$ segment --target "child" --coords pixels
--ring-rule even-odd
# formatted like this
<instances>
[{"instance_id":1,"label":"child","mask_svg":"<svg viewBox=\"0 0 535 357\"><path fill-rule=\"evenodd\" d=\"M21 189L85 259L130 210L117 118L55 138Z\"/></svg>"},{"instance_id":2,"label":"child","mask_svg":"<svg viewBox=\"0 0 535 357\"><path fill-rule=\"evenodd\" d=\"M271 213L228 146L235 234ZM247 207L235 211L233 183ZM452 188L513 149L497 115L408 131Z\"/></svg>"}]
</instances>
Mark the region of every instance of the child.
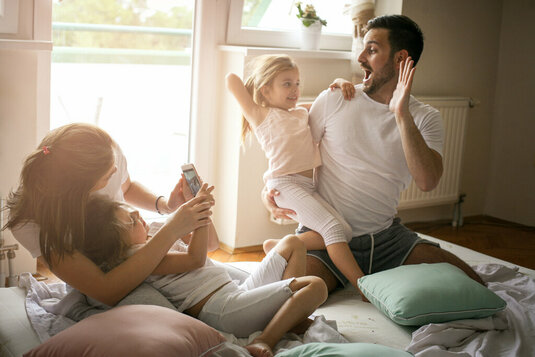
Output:
<instances>
[{"instance_id":1,"label":"child","mask_svg":"<svg viewBox=\"0 0 535 357\"><path fill-rule=\"evenodd\" d=\"M253 70L245 85L237 75L231 73L226 76L226 86L237 100L243 113L242 124L242 142L251 130L253 130L269 161L269 167L263 178L268 190L276 189L280 194L275 198L278 206L291 209L297 213L292 218L319 234L300 234L308 250L325 249L326 246L334 243L347 242L351 239L351 230L341 216L316 193L313 178L313 170L322 164L318 146L314 141L308 123L308 112L306 108L296 106L300 94L299 87L299 71L294 61L286 55L268 55L258 57L254 63ZM268 251L277 240L269 240L264 243L264 250Z\"/></svg>"},{"instance_id":2,"label":"child","mask_svg":"<svg viewBox=\"0 0 535 357\"><path fill-rule=\"evenodd\" d=\"M217 329L243 338L258 330L264 330L246 349L254 356L272 356L272 349L285 333L302 323L307 327L308 317L327 298L327 289L322 280L316 277L304 276L306 253L303 243L294 236L286 236L273 248L260 265L243 284L238 286L230 277L224 268L217 266L206 256L208 228L204 227L196 230L184 241L179 239L147 280L176 306L178 310L201 320ZM86 212L86 244L85 254L104 270L111 269L146 244L148 227L137 211L133 211L127 206L96 194L88 204ZM204 183L196 197L209 196L212 190Z\"/></svg>"}]
</instances>

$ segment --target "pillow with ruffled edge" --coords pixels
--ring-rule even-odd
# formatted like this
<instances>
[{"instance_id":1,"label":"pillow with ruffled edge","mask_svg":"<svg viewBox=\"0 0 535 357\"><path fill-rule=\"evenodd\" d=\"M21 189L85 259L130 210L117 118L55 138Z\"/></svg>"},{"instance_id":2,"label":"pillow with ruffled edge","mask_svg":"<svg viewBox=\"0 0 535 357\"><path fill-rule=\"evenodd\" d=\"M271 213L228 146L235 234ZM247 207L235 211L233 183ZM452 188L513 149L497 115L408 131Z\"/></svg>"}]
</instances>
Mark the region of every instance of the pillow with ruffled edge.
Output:
<instances>
[{"instance_id":1,"label":"pillow with ruffled edge","mask_svg":"<svg viewBox=\"0 0 535 357\"><path fill-rule=\"evenodd\" d=\"M335 356L340 357L344 356L351 357L378 357L385 356L392 357L413 357L411 353L401 350L381 345L368 343L343 343L339 344L335 343L308 343L277 354L277 357L333 357Z\"/></svg>"},{"instance_id":2,"label":"pillow with ruffled edge","mask_svg":"<svg viewBox=\"0 0 535 357\"><path fill-rule=\"evenodd\" d=\"M358 281L358 286L367 299L388 317L400 325L419 326L430 323L440 323L455 320L484 318L492 315L506 307L506 302L484 286L478 283L469 277L460 269L448 263L405 265L392 269L361 277Z\"/></svg>"},{"instance_id":3,"label":"pillow with ruffled edge","mask_svg":"<svg viewBox=\"0 0 535 357\"><path fill-rule=\"evenodd\" d=\"M82 356L86 357L119 356L141 357L150 356L171 356L196 357L225 341L224 337L214 329L200 321L189 316L160 306L146 305L128 305L115 308L89 317L64 330L23 355L33 357L49 356L62 357Z\"/></svg>"}]
</instances>

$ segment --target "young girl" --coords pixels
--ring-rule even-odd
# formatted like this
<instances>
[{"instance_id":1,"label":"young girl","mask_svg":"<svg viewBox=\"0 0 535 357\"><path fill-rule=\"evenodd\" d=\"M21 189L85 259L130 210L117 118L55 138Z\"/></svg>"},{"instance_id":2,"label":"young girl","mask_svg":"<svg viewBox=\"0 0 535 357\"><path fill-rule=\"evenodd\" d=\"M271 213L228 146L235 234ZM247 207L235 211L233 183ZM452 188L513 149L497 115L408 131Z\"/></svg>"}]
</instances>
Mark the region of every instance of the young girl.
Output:
<instances>
[{"instance_id":1,"label":"young girl","mask_svg":"<svg viewBox=\"0 0 535 357\"><path fill-rule=\"evenodd\" d=\"M307 325L308 317L327 297L326 285L317 277L304 276L306 251L302 242L296 236L288 236L280 240L258 267L240 286L232 280L224 268L217 266L207 257L207 227L196 230L186 241L178 240L146 281L161 292L177 309L201 320L219 330L233 334L238 337L247 337L255 331L264 330L247 348L253 356L272 356L272 349L285 333L299 324ZM101 196L95 196L87 203L86 224L85 254L106 272L124 260L132 259L147 242L148 227L137 211L133 211L127 206ZM204 183L197 197L211 196L211 189Z\"/></svg>"},{"instance_id":2,"label":"young girl","mask_svg":"<svg viewBox=\"0 0 535 357\"><path fill-rule=\"evenodd\" d=\"M252 73L244 85L240 78L231 72L226 78L227 87L237 100L243 113L242 124L242 142L252 129L269 161L269 167L263 177L268 190L276 189L280 194L275 198L278 206L291 209L297 213L292 218L319 234L300 234L308 250L324 249L328 245L341 242L347 242L352 238L349 226L337 212L316 193L313 178L313 170L322 164L318 146L313 140L308 123L308 112L306 108L296 106L300 94L299 87L299 71L294 61L286 55L267 55L257 57L254 63ZM263 246L267 252L276 240L267 240Z\"/></svg>"},{"instance_id":3,"label":"young girl","mask_svg":"<svg viewBox=\"0 0 535 357\"><path fill-rule=\"evenodd\" d=\"M32 255L48 266L56 276L83 293L108 305L114 305L142 282L156 267L177 238L202 226L208 225L211 203L204 198L195 198L185 204L181 181L174 189L167 201L163 196L157 197L139 184L130 180L125 159L120 149L106 132L96 126L80 123L75 123L60 127L48 133L34 152L27 157L22 170L19 188L10 194L8 201L9 219L5 228L10 228L14 236ZM135 257L105 274L79 251L83 243L85 206L90 195L96 192L117 200L125 200L139 207L169 213L178 209L168 222Z\"/></svg>"}]
</instances>

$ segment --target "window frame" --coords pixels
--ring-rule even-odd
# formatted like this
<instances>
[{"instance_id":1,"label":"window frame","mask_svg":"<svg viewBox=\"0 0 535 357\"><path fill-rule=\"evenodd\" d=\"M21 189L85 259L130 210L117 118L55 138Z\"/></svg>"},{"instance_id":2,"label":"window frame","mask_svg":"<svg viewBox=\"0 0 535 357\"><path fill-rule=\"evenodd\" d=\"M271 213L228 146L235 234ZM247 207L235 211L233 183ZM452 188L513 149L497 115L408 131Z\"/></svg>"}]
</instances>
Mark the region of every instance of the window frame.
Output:
<instances>
[{"instance_id":1,"label":"window frame","mask_svg":"<svg viewBox=\"0 0 535 357\"><path fill-rule=\"evenodd\" d=\"M226 42L230 45L253 46L291 48L300 48L300 40L299 31L289 31L245 28L241 28L244 0L230 0L229 16L228 18ZM352 44L352 35L338 35L322 33L320 43L320 50L329 50L350 51Z\"/></svg>"}]
</instances>

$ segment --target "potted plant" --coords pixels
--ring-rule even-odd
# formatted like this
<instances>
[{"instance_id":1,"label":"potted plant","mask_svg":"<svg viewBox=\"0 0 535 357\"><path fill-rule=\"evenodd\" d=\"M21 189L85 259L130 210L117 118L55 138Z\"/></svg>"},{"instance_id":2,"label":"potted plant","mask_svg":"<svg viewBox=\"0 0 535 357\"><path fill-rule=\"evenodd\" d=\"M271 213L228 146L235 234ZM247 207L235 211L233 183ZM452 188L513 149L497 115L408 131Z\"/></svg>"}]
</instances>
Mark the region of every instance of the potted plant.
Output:
<instances>
[{"instance_id":1,"label":"potted plant","mask_svg":"<svg viewBox=\"0 0 535 357\"><path fill-rule=\"evenodd\" d=\"M305 50L318 50L320 42L322 26L327 26L327 21L323 19L318 16L314 7L312 4L306 4L304 10L302 2L297 2L296 5L298 12L296 15L302 24L301 35L302 42L300 47Z\"/></svg>"}]
</instances>

